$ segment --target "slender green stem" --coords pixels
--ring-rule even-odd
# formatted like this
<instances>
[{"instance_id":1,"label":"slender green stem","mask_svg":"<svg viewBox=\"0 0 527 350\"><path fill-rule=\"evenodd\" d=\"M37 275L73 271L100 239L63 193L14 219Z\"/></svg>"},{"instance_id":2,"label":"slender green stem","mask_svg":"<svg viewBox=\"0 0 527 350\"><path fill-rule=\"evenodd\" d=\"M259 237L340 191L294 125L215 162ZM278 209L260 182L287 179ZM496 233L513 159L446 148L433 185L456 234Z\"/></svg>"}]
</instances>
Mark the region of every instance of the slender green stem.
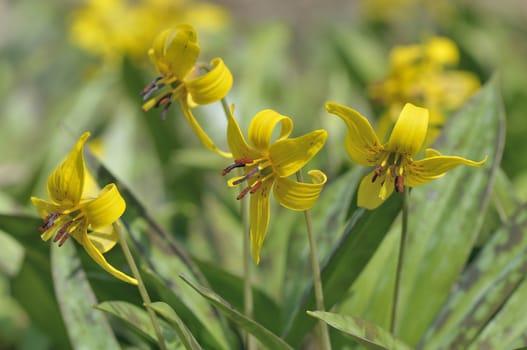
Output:
<instances>
[{"instance_id":1,"label":"slender green stem","mask_svg":"<svg viewBox=\"0 0 527 350\"><path fill-rule=\"evenodd\" d=\"M132 274L138 282L138 289L141 297L146 308L146 310L150 318L161 350L167 350L165 340L162 334L159 322L155 313L150 307L151 301L149 295L142 279L138 268L133 257L129 247L124 236L123 229L122 231L121 226L117 221L112 225L115 231L119 237L120 244L128 264L130 267Z\"/></svg>"},{"instance_id":2,"label":"slender green stem","mask_svg":"<svg viewBox=\"0 0 527 350\"><path fill-rule=\"evenodd\" d=\"M393 297L391 318L390 325L390 330L393 335L396 335L397 317L399 298L400 289L402 277L402 269L404 262L405 251L408 231L408 204L409 198L408 193L408 189L406 189L403 194L402 222L400 242L396 271L395 284Z\"/></svg>"},{"instance_id":3,"label":"slender green stem","mask_svg":"<svg viewBox=\"0 0 527 350\"><path fill-rule=\"evenodd\" d=\"M319 311L325 311L325 307L322 284L319 264L318 262L316 242L314 238L311 216L308 210L304 210L304 214L306 225L308 239L310 247L310 256L312 267L313 279L315 294L316 306ZM319 322L319 326L321 341L321 349L326 350L331 350L331 344L329 336L328 326L324 321L320 320ZM298 181L303 182L301 171L297 171L296 176Z\"/></svg>"}]
</instances>

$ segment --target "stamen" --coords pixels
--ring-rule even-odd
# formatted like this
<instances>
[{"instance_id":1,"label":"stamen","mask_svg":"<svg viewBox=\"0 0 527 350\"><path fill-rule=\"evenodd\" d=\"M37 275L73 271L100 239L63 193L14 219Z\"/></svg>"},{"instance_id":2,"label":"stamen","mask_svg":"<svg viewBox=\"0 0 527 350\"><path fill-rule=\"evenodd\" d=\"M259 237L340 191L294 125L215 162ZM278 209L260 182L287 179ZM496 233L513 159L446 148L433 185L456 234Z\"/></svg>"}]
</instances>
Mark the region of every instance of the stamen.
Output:
<instances>
[{"instance_id":1,"label":"stamen","mask_svg":"<svg viewBox=\"0 0 527 350\"><path fill-rule=\"evenodd\" d=\"M170 99L172 95L172 92L170 92L165 95L161 97L161 99L153 106L156 107L156 108L167 103L170 103Z\"/></svg>"},{"instance_id":2,"label":"stamen","mask_svg":"<svg viewBox=\"0 0 527 350\"><path fill-rule=\"evenodd\" d=\"M54 224L56 219L58 218L60 214L58 213L54 213L47 215L47 216L44 220L44 224L39 228L39 232L43 233L44 232L51 228Z\"/></svg>"},{"instance_id":3,"label":"stamen","mask_svg":"<svg viewBox=\"0 0 527 350\"><path fill-rule=\"evenodd\" d=\"M235 198L238 200L239 200L246 196L249 192L251 189L251 187L249 186L247 187L241 191L239 195Z\"/></svg>"},{"instance_id":4,"label":"stamen","mask_svg":"<svg viewBox=\"0 0 527 350\"><path fill-rule=\"evenodd\" d=\"M232 164L228 166L222 170L222 176L224 176L234 169L237 168L241 167L245 167L248 163L249 164L253 162L253 160L249 158L241 158L235 160L234 164Z\"/></svg>"},{"instance_id":5,"label":"stamen","mask_svg":"<svg viewBox=\"0 0 527 350\"><path fill-rule=\"evenodd\" d=\"M161 114L161 118L162 120L166 120L166 118L167 112L172 103L171 101L167 103L163 109Z\"/></svg>"},{"instance_id":6,"label":"stamen","mask_svg":"<svg viewBox=\"0 0 527 350\"><path fill-rule=\"evenodd\" d=\"M157 76L152 82L145 86L143 90L140 92L140 96L142 96L144 100L149 99L148 98L151 94L159 89L165 85L161 84L157 85L157 83L161 78L162 80L162 76Z\"/></svg>"},{"instance_id":7,"label":"stamen","mask_svg":"<svg viewBox=\"0 0 527 350\"><path fill-rule=\"evenodd\" d=\"M237 185L247 180L254 175L259 171L258 167L256 167L244 176L240 178L237 180L233 181L232 185Z\"/></svg>"},{"instance_id":8,"label":"stamen","mask_svg":"<svg viewBox=\"0 0 527 350\"><path fill-rule=\"evenodd\" d=\"M53 240L53 243L55 243L60 240L59 245L60 246L63 244L69 235L69 234L66 233L69 227L72 223L72 221L69 221L62 226L55 236ZM66 238L64 238L64 236L65 234Z\"/></svg>"},{"instance_id":9,"label":"stamen","mask_svg":"<svg viewBox=\"0 0 527 350\"><path fill-rule=\"evenodd\" d=\"M394 162L390 168L390 173L392 177L396 177L396 165Z\"/></svg>"},{"instance_id":10,"label":"stamen","mask_svg":"<svg viewBox=\"0 0 527 350\"><path fill-rule=\"evenodd\" d=\"M374 174L372 178L372 183L374 183L378 177L379 176L381 175L384 169L383 166L379 166L374 170Z\"/></svg>"},{"instance_id":11,"label":"stamen","mask_svg":"<svg viewBox=\"0 0 527 350\"><path fill-rule=\"evenodd\" d=\"M67 240L70 236L69 232L68 234L67 232L62 238L58 244L59 247L61 247Z\"/></svg>"},{"instance_id":12,"label":"stamen","mask_svg":"<svg viewBox=\"0 0 527 350\"><path fill-rule=\"evenodd\" d=\"M255 182L250 186L249 186L242 190L238 196L235 198L238 200L242 199L244 197L249 193L251 194L255 193L262 185L264 183L260 180L259 180Z\"/></svg>"},{"instance_id":13,"label":"stamen","mask_svg":"<svg viewBox=\"0 0 527 350\"><path fill-rule=\"evenodd\" d=\"M403 176L396 176L395 179L395 190L399 193L403 193L404 191L404 180Z\"/></svg>"}]
</instances>

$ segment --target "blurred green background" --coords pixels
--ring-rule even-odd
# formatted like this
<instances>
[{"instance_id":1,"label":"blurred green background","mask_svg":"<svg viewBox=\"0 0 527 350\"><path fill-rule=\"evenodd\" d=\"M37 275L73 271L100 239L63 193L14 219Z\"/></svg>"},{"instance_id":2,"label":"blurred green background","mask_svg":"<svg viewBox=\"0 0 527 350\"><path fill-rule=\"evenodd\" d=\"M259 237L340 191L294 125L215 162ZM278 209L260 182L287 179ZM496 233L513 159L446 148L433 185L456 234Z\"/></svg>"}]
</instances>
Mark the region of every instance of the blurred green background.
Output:
<instances>
[{"instance_id":1,"label":"blurred green background","mask_svg":"<svg viewBox=\"0 0 527 350\"><path fill-rule=\"evenodd\" d=\"M370 117L377 111L367 96L367 85L387 75L389 51L393 46L418 43L430 35L448 36L458 45L461 55L460 69L474 72L483 83L496 73L503 96L507 127L502 167L519 201L527 201L527 124L525 113L527 109L527 3L521 0L491 1L374 0L370 1L257 1L229 0L205 3L187 0L111 1L72 1L0 0L0 213L35 213L30 204L30 195L44 195L47 175L58 163L83 131L92 131L91 149L114 174L126 184L160 223L177 234L177 239L197 257L206 261L218 262L228 271L241 276L239 223L230 221L237 207L220 174L227 162L203 149L178 112L173 108L164 122L158 110L142 112L139 92L156 74L145 53L158 31L184 20L197 26L202 51L200 59L205 61L221 56L234 74L234 87L228 99L245 129L254 113L265 108L272 108L294 119L296 136L321 126L329 131L330 137L325 148L310 167L324 169L330 179L336 178L352 165L342 146L344 132L340 121L325 112L324 104L328 99L352 106ZM12 296L12 281L19 272L25 251L11 235L0 231L0 348L47 349L52 344L47 334L37 326ZM196 115L217 143L225 148L224 119L219 105L197 109ZM278 293L265 272L255 275L256 283L273 297ZM269 235L264 251L270 252L283 243L278 235ZM41 241L36 226L35 241ZM264 259L262 266L273 263ZM322 244L322 254L329 249Z\"/></svg>"}]
</instances>

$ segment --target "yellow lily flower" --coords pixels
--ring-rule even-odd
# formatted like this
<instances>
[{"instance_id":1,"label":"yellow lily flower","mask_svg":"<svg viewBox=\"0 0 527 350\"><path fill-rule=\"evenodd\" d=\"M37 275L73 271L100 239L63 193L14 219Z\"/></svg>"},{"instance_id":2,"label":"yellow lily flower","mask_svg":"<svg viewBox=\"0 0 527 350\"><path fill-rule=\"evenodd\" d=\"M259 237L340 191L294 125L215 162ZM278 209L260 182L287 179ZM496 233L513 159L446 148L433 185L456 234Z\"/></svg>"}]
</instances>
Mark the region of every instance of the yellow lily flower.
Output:
<instances>
[{"instance_id":1,"label":"yellow lily flower","mask_svg":"<svg viewBox=\"0 0 527 350\"><path fill-rule=\"evenodd\" d=\"M293 123L291 119L272 110L263 110L254 116L249 127L248 138L251 145L247 144L238 124L232 114L228 118L227 140L236 161L223 170L223 176L238 167L243 167L244 175L233 178L228 181L229 188L247 183L247 187L242 190L238 196L238 200L250 193L250 235L253 258L257 265L260 260L260 252L268 227L270 216L270 191L273 187L274 197L280 204L288 209L302 211L311 208L318 198L327 179L326 175L320 170L312 170L308 173L313 183L301 183L287 178L304 167L307 162L314 157L323 146L327 138L327 132L323 130L316 130L296 138L289 138L293 128ZM280 124L281 128L277 140L270 142L275 127Z\"/></svg>"},{"instance_id":2,"label":"yellow lily flower","mask_svg":"<svg viewBox=\"0 0 527 350\"><path fill-rule=\"evenodd\" d=\"M90 257L105 270L120 280L137 285L137 280L116 269L106 261L103 254L113 248L119 239L112 228L112 223L118 220L125 210L126 205L115 184L109 184L102 189L98 195L94 194L95 183L86 168L83 153L84 146L91 133L86 131L79 139L64 161L52 172L47 181L47 188L50 201L34 197L30 198L38 213L44 220L44 224L40 227L41 237L45 242L53 237L53 242L62 246L70 236L83 246ZM89 185L91 180L93 186Z\"/></svg>"},{"instance_id":3,"label":"yellow lily flower","mask_svg":"<svg viewBox=\"0 0 527 350\"><path fill-rule=\"evenodd\" d=\"M385 111L379 121L378 133L382 137L386 136L391 127L395 122L402 108L406 102L422 105L430 110L429 134L425 142L428 146L438 135L449 113L458 108L477 91L480 85L477 77L469 72L449 69L459 64L459 51L454 42L447 38L441 37L431 37L422 44L417 45L397 46L390 51L390 71L386 79L370 84L369 93L373 100L385 106Z\"/></svg>"},{"instance_id":4,"label":"yellow lily flower","mask_svg":"<svg viewBox=\"0 0 527 350\"><path fill-rule=\"evenodd\" d=\"M409 103L404 106L386 144L382 144L367 119L358 112L348 107L329 102L326 105L327 111L338 116L346 123L348 130L345 143L348 153L352 160L364 166L376 168L364 177L360 184L358 192L358 206L370 209L375 209L395 191L402 193L405 187L414 187L444 176L446 172L459 165L481 166L486 163L487 157L478 162L455 156L445 156L433 149L426 149L425 158L416 161L412 158L419 152L425 139L429 122L429 113L427 109L415 106Z\"/></svg>"},{"instance_id":5,"label":"yellow lily flower","mask_svg":"<svg viewBox=\"0 0 527 350\"><path fill-rule=\"evenodd\" d=\"M161 118L165 119L168 109L174 101L178 101L183 112L185 118L204 146L210 150L225 157L230 158L230 153L219 150L201 127L192 113L190 105L202 105L209 104L220 100L226 96L232 87L233 79L231 72L220 58L213 59L210 63L210 67L200 67L208 70L203 76L197 76L198 67L196 63L200 50L197 40L197 34L194 28L188 24L180 24L174 28L163 31L155 39L152 47L148 53L152 61L160 74L154 81L145 87L141 94L146 102L142 108L146 111L154 107L164 106ZM155 97L149 98L155 93Z\"/></svg>"}]
</instances>

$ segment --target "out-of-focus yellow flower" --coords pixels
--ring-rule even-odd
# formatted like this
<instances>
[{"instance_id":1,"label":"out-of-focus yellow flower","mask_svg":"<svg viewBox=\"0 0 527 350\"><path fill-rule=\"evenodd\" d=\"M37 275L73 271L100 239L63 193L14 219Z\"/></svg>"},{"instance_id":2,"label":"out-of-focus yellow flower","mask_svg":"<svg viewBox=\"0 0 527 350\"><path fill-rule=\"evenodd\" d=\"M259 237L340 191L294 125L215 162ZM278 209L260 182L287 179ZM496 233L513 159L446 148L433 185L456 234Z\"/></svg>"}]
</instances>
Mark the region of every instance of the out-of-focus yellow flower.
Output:
<instances>
[{"instance_id":1,"label":"out-of-focus yellow flower","mask_svg":"<svg viewBox=\"0 0 527 350\"><path fill-rule=\"evenodd\" d=\"M141 94L146 101L142 109L146 111L154 107L163 106L162 118L164 119L169 108L174 101L178 101L183 112L185 118L204 146L210 150L222 156L230 158L232 154L220 150L214 144L210 138L201 127L192 113L190 106L209 104L220 100L226 96L232 87L233 79L231 72L220 58L216 58L211 61L209 66L201 66L195 65L200 51L195 30L190 24L180 24L174 28L163 31L155 39L152 48L147 52L160 74L153 82L146 86ZM201 68L207 72L199 77L197 71Z\"/></svg>"},{"instance_id":2,"label":"out-of-focus yellow flower","mask_svg":"<svg viewBox=\"0 0 527 350\"><path fill-rule=\"evenodd\" d=\"M306 210L312 207L318 198L327 179L326 175L320 170L312 170L307 173L311 177L312 183L303 183L291 180L287 178L300 170L314 157L323 146L327 138L327 132L323 130L316 130L296 138L288 138L293 128L293 123L291 119L272 110L263 110L254 116L249 126L248 136L250 145L246 142L238 124L231 113L229 117L227 135L229 146L236 161L222 171L224 176L235 168L243 167L244 175L233 178L228 181L229 187L239 186L246 182L248 186L243 189L236 199L240 199L250 193L250 234L253 259L258 265L260 258L260 252L268 227L270 216L270 191L273 187L274 198L284 207L294 210ZM281 128L276 141L271 142L271 138L275 129L280 123Z\"/></svg>"},{"instance_id":3,"label":"out-of-focus yellow flower","mask_svg":"<svg viewBox=\"0 0 527 350\"><path fill-rule=\"evenodd\" d=\"M457 47L451 40L441 37L432 37L423 44L394 47L390 54L390 69L388 78L370 85L369 92L374 101L385 106L385 112L380 119L378 127L378 134L382 137L387 134L395 122L405 103L410 102L424 107L430 110L430 123L429 134L424 144L429 144L436 138L448 114L458 108L479 89L480 83L476 76L469 72L454 70L449 69L459 64L459 53Z\"/></svg>"},{"instance_id":4,"label":"out-of-focus yellow flower","mask_svg":"<svg viewBox=\"0 0 527 350\"><path fill-rule=\"evenodd\" d=\"M73 237L78 243L82 245L91 258L105 270L120 280L133 284L137 284L137 280L116 269L108 263L102 254L113 248L118 241L118 237L111 226L124 213L126 205L114 183L106 186L97 194L95 183L86 168L83 153L83 147L90 135L87 131L79 139L64 161L52 172L47 181L47 188L50 201L45 200L35 197L31 197L32 202L40 216L44 219L44 223L40 230L42 239L46 241L55 236L52 241L61 247L69 237Z\"/></svg>"},{"instance_id":5,"label":"out-of-focus yellow flower","mask_svg":"<svg viewBox=\"0 0 527 350\"><path fill-rule=\"evenodd\" d=\"M414 161L413 157L418 153L424 143L429 121L428 110L407 103L402 110L387 143L382 145L367 119L352 108L329 102L325 105L327 110L343 119L348 128L346 140L346 146L348 153L352 160L364 166L375 167L373 171L363 178L360 184L358 192L358 206L370 209L374 209L381 205L395 190L400 193L404 192L404 187L414 187L442 177L451 169L459 165L480 166L485 164L487 158L477 162L456 156L444 156L434 149L427 149L424 159Z\"/></svg>"},{"instance_id":6,"label":"out-of-focus yellow flower","mask_svg":"<svg viewBox=\"0 0 527 350\"><path fill-rule=\"evenodd\" d=\"M446 0L441 1L431 0L360 0L358 4L361 15L371 20L391 23L393 22L398 23L402 21L408 21L409 17L419 16L428 20L448 20L451 16L452 12L456 11L456 3Z\"/></svg>"},{"instance_id":7,"label":"out-of-focus yellow flower","mask_svg":"<svg viewBox=\"0 0 527 350\"><path fill-rule=\"evenodd\" d=\"M143 57L154 37L161 31L178 23L185 22L193 22L200 31L215 31L225 26L228 21L228 14L222 6L191 0L87 0L85 5L79 8L73 15L71 27L71 33L73 42L82 48L111 62L119 61L125 55L138 60Z\"/></svg>"}]
</instances>

